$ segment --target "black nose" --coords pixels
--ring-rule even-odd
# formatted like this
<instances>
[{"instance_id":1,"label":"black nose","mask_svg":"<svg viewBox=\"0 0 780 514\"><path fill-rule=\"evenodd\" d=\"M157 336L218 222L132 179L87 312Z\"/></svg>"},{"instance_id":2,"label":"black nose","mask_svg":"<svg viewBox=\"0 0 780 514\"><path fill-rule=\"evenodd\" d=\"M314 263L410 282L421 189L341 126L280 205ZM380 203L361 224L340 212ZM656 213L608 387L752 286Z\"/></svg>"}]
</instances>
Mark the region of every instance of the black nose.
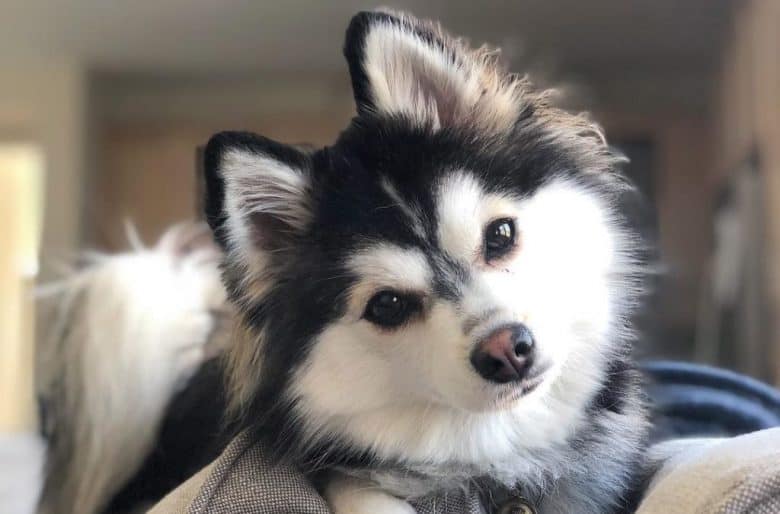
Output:
<instances>
[{"instance_id":1,"label":"black nose","mask_svg":"<svg viewBox=\"0 0 780 514\"><path fill-rule=\"evenodd\" d=\"M493 382L502 383L522 380L533 363L534 349L534 339L529 329L524 324L511 324L496 329L483 340L479 342L472 352L470 360L477 372L485 379Z\"/></svg>"}]
</instances>

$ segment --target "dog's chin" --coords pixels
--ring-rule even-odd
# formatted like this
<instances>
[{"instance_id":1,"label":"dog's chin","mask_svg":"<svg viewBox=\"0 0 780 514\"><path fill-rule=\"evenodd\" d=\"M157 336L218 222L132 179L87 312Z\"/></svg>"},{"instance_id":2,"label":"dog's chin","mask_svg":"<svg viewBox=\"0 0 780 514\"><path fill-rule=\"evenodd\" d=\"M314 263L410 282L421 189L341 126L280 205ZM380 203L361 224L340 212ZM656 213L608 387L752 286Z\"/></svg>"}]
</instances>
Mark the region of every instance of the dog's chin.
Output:
<instances>
[{"instance_id":1,"label":"dog's chin","mask_svg":"<svg viewBox=\"0 0 780 514\"><path fill-rule=\"evenodd\" d=\"M456 402L446 402L453 408L478 413L486 413L512 409L520 405L525 401L544 393L554 380L553 375L548 368L531 373L528 378L521 381L499 384L483 380L478 390L472 390L473 394L460 396Z\"/></svg>"},{"instance_id":2,"label":"dog's chin","mask_svg":"<svg viewBox=\"0 0 780 514\"><path fill-rule=\"evenodd\" d=\"M487 409L491 410L504 410L513 408L519 402L539 389L545 381L544 373L536 376L519 382L508 384L503 384L495 387L494 398Z\"/></svg>"}]
</instances>

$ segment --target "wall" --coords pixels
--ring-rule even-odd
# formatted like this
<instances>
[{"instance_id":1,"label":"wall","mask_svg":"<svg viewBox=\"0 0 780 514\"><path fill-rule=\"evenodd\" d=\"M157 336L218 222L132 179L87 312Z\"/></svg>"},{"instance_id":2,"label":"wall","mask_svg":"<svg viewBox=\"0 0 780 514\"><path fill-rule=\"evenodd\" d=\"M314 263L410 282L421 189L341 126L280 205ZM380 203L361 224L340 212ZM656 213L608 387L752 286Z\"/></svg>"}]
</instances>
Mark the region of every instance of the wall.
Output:
<instances>
[{"instance_id":1,"label":"wall","mask_svg":"<svg viewBox=\"0 0 780 514\"><path fill-rule=\"evenodd\" d=\"M766 252L764 266L767 280L768 312L767 348L775 382L780 384L780 103L780 3L775 0L753 0L738 3L721 66L718 108L718 175L725 177L754 150L758 151L764 182Z\"/></svg>"},{"instance_id":2,"label":"wall","mask_svg":"<svg viewBox=\"0 0 780 514\"><path fill-rule=\"evenodd\" d=\"M0 63L0 139L7 141L30 141L40 145L43 151L45 164L45 202L42 250L44 258L43 278L53 276L53 263L68 260L81 242L81 210L84 178L87 174L88 85L86 72L78 63L67 61L27 61L23 63Z\"/></svg>"},{"instance_id":3,"label":"wall","mask_svg":"<svg viewBox=\"0 0 780 514\"><path fill-rule=\"evenodd\" d=\"M653 112L624 110L595 113L604 125L608 138L645 138L653 141L655 148L654 196L658 217L661 266L660 286L652 314L665 326L655 334L658 353L690 359L693 341L703 269L709 257L712 246L712 213L717 178L713 161L714 137L711 115L704 109L671 108Z\"/></svg>"},{"instance_id":4,"label":"wall","mask_svg":"<svg viewBox=\"0 0 780 514\"><path fill-rule=\"evenodd\" d=\"M11 368L0 371L4 402L0 415L4 429L20 430L31 429L37 410L34 400L33 379L33 359L35 334L44 334L46 319L34 319L33 290L36 281L46 281L57 276L60 269L72 259L81 242L83 188L87 174L88 100L87 76L82 67L71 61L0 62L0 142L7 148L19 143L29 143L34 156L26 159L16 156L20 151L14 150L0 165L6 167L5 172L15 172L17 176L6 175L3 187L3 221L0 273L4 275L0 283L0 309L6 320L0 320L2 330L2 363ZM42 219L41 263L37 262L35 250L28 258L23 269L19 270L18 252L24 241L39 235L29 220L40 215ZM36 187L43 189L43 200L37 197ZM31 174L41 174L33 180Z\"/></svg>"},{"instance_id":5,"label":"wall","mask_svg":"<svg viewBox=\"0 0 780 514\"><path fill-rule=\"evenodd\" d=\"M87 203L89 224L87 228L88 240L97 247L115 250L128 247L123 225L126 219L136 225L143 240L152 243L168 225L197 215L195 148L205 143L211 135L222 130L250 130L287 143L309 143L323 145L333 141L352 115L352 103L345 77L332 80L327 76L296 76L282 78L246 77L237 79L161 78L101 77L96 88L97 104L100 115L98 164L93 187L95 193Z\"/></svg>"},{"instance_id":6,"label":"wall","mask_svg":"<svg viewBox=\"0 0 780 514\"><path fill-rule=\"evenodd\" d=\"M39 242L43 157L39 148L32 145L0 144L0 197L4 199L0 204L0 218L3 222L0 232L0 399L0 433L33 431L37 412L33 391L33 376L34 348L33 339L34 313L32 291L33 278L37 268L37 252Z\"/></svg>"}]
</instances>

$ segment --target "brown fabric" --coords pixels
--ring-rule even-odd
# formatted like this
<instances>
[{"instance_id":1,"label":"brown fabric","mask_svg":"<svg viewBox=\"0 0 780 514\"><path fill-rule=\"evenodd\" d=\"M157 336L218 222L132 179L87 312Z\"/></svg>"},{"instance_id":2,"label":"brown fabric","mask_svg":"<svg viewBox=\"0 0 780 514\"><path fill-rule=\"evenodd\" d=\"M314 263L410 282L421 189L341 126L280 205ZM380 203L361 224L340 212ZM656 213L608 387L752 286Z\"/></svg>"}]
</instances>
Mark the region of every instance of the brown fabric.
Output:
<instances>
[{"instance_id":1,"label":"brown fabric","mask_svg":"<svg viewBox=\"0 0 780 514\"><path fill-rule=\"evenodd\" d=\"M780 429L771 429L731 439L676 441L660 445L654 449L655 458L664 463L654 479L637 514L780 514ZM274 464L262 446L250 444L248 438L239 435L217 460L170 494L151 510L149 514L329 514L328 507L315 489L298 470L288 464ZM419 514L484 514L479 494L473 490L424 500L413 505Z\"/></svg>"}]
</instances>

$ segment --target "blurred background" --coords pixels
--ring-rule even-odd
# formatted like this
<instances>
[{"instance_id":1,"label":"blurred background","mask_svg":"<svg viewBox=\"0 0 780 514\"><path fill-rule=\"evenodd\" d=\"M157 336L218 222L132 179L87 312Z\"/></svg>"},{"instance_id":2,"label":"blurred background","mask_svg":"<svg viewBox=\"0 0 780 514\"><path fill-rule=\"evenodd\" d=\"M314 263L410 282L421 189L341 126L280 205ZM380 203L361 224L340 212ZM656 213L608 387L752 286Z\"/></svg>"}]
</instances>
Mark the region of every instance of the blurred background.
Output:
<instances>
[{"instance_id":1,"label":"blurred background","mask_svg":"<svg viewBox=\"0 0 780 514\"><path fill-rule=\"evenodd\" d=\"M30 360L34 320L28 296L31 283L56 277L58 264L70 262L83 249L114 251L128 248L123 221L132 219L144 240L151 243L169 224L198 215L197 149L214 131L245 128L288 143L328 144L345 127L354 109L341 47L345 26L356 11L375 6L361 1L301 2L174 0L142 2L3 0L0 33L0 202L1 309L0 373L5 391L24 391L31 378L22 363ZM461 0L403 1L390 5L441 21L451 32L500 47L512 70L528 72L538 83L562 87L567 108L589 111L605 128L609 141L633 159L627 170L653 206L647 234L656 234L665 269L648 304L646 353L719 364L776 383L780 382L780 281L780 61L780 0L528 0L477 2Z\"/></svg>"}]
</instances>

